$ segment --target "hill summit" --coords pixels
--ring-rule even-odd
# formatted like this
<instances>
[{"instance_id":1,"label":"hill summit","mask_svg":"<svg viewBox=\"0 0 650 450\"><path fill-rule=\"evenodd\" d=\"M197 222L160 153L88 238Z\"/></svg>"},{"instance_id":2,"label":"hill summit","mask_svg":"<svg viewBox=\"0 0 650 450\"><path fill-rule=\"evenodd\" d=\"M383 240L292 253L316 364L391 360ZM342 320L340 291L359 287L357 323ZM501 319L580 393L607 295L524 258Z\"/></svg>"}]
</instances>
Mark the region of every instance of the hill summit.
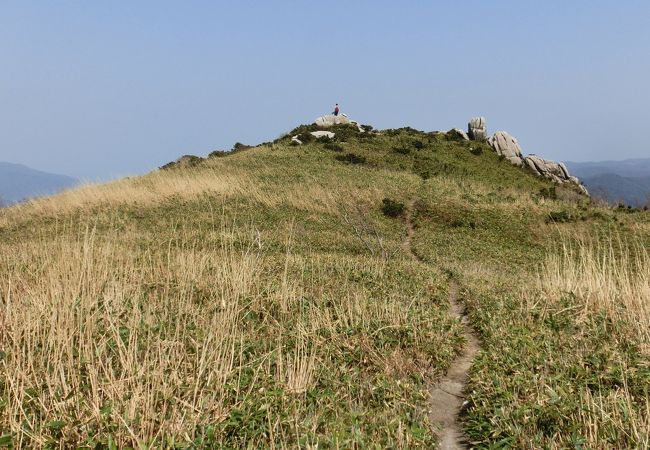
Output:
<instances>
[{"instance_id":1,"label":"hill summit","mask_svg":"<svg viewBox=\"0 0 650 450\"><path fill-rule=\"evenodd\" d=\"M589 196L588 191L577 177L571 176L565 164L542 158L533 154L524 156L521 148L516 138L504 131L496 131L493 136L488 137L487 122L484 117L473 117L468 123L466 133L459 129L450 130L466 141L486 142L497 154L516 166L525 166L538 175L549 179L559 184L570 183L579 189L584 195ZM334 133L324 134L320 129L327 129L336 125L353 124L362 133L366 131L362 125L348 118L344 113L339 116L327 115L316 118L314 124L319 130L309 132L314 138L326 137L330 139L334 138ZM299 135L295 135L291 137L293 143L302 144Z\"/></svg>"},{"instance_id":2,"label":"hill summit","mask_svg":"<svg viewBox=\"0 0 650 450\"><path fill-rule=\"evenodd\" d=\"M471 119L468 130L422 131L407 127L381 130L359 123L330 123L329 119L298 126L278 139L253 146L237 143L229 151L216 150L204 157L187 155L143 176L84 186L0 210L0 446L23 448L433 448L450 445L480 448L648 448L650 443L650 288L650 213L634 208L608 208L594 203L561 165L524 155L515 138L505 133L488 134L485 118Z\"/></svg>"}]
</instances>

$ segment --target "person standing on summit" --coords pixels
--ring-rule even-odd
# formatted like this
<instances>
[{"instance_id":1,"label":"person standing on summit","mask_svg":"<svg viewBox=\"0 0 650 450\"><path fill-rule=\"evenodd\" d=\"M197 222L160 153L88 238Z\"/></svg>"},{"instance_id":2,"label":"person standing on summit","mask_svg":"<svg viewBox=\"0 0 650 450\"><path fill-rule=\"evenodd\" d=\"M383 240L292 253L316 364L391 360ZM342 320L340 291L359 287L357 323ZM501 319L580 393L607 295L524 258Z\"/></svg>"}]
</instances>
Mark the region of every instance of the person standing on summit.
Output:
<instances>
[{"instance_id":1,"label":"person standing on summit","mask_svg":"<svg viewBox=\"0 0 650 450\"><path fill-rule=\"evenodd\" d=\"M339 112L339 107L338 103L336 103L333 114L335 115L333 116L338 116Z\"/></svg>"}]
</instances>

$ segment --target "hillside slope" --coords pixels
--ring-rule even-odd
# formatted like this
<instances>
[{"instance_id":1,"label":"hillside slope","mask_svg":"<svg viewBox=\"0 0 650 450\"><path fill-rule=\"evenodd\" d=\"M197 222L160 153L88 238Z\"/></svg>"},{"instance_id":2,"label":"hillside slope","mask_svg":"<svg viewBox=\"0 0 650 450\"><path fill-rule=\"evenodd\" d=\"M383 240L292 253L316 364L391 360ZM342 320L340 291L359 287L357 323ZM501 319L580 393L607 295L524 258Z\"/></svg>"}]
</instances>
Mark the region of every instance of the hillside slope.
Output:
<instances>
[{"instance_id":1,"label":"hillside slope","mask_svg":"<svg viewBox=\"0 0 650 450\"><path fill-rule=\"evenodd\" d=\"M435 448L439 431L428 419L430 391L465 345L463 324L448 309L450 279L482 345L472 365L462 426L473 447L583 448L642 447L649 442L650 349L647 274L650 215L637 211L626 212L595 207L571 188L557 186L499 158L486 144L461 140L456 133L426 133L408 128L361 134L355 127L333 126L334 140L309 138L313 126L303 126L275 142L205 159L191 158L144 176L81 188L0 211L0 416L1 442L27 448L87 446L93 448L151 447L184 448ZM594 261L611 262L618 272L586 271ZM292 145L292 135L301 135L304 145Z\"/></svg>"},{"instance_id":2,"label":"hillside slope","mask_svg":"<svg viewBox=\"0 0 650 450\"><path fill-rule=\"evenodd\" d=\"M42 195L49 195L78 184L78 180L67 176L48 173L32 169L23 165L0 162L0 200L9 203L17 202L32 197Z\"/></svg>"}]
</instances>

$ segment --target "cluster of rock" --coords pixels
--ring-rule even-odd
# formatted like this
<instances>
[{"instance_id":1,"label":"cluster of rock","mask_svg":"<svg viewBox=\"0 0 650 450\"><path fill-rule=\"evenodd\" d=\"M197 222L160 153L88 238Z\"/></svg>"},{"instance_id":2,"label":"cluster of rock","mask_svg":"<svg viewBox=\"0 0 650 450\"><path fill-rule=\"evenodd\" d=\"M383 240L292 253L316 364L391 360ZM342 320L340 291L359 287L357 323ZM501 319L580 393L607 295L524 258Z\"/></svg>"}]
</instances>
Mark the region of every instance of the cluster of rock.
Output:
<instances>
[{"instance_id":1,"label":"cluster of rock","mask_svg":"<svg viewBox=\"0 0 650 450\"><path fill-rule=\"evenodd\" d=\"M456 129L454 130L464 138L468 140L487 141L488 145L499 155L502 156L514 165L527 167L539 176L547 178L559 184L570 183L576 185L583 194L590 195L577 177L571 176L567 168L563 163L559 163L551 160L547 160L533 154L524 157L521 147L516 138L503 131L496 131L493 136L487 138L487 129L485 117L475 117L470 120L468 124L468 132L464 133L460 130Z\"/></svg>"},{"instance_id":2,"label":"cluster of rock","mask_svg":"<svg viewBox=\"0 0 650 450\"><path fill-rule=\"evenodd\" d=\"M313 123L321 128L328 128L335 125L352 125L356 126L359 132L364 133L365 131L363 127L357 122L351 119L345 114L336 115L331 114L319 117ZM326 137L332 140L335 136L335 133L323 130L314 131L309 133L316 138ZM303 143L297 134L290 139L295 144L300 145Z\"/></svg>"},{"instance_id":3,"label":"cluster of rock","mask_svg":"<svg viewBox=\"0 0 650 450\"><path fill-rule=\"evenodd\" d=\"M347 114L341 114L337 115L329 114L317 118L314 123L320 127L324 128L328 128L334 125L343 124L348 124L355 125L360 132L365 132L362 126L357 122L348 118Z\"/></svg>"},{"instance_id":4,"label":"cluster of rock","mask_svg":"<svg viewBox=\"0 0 650 450\"><path fill-rule=\"evenodd\" d=\"M332 139L335 137L335 133L327 131L321 130L317 130L319 131L314 131L309 133L309 134L318 139L318 138L327 137L327 138ZM300 140L298 135L291 137L291 141L296 144L301 145L303 142Z\"/></svg>"},{"instance_id":5,"label":"cluster of rock","mask_svg":"<svg viewBox=\"0 0 650 450\"><path fill-rule=\"evenodd\" d=\"M486 119L483 117L473 117L468 124L468 134L469 139L479 141L485 141L487 138L487 132Z\"/></svg>"}]
</instances>

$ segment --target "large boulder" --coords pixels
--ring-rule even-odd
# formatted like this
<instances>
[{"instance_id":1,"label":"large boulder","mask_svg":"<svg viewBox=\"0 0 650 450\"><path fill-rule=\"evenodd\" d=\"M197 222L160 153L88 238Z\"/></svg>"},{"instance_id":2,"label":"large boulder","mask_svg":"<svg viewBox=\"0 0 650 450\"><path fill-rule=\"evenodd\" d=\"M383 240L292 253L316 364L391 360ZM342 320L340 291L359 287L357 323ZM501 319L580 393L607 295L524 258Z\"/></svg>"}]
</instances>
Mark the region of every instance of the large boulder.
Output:
<instances>
[{"instance_id":1,"label":"large boulder","mask_svg":"<svg viewBox=\"0 0 650 450\"><path fill-rule=\"evenodd\" d=\"M569 182L579 184L579 180L575 177L572 177L564 164L549 160L544 159L534 154L531 154L525 157L525 162L528 167L537 174L545 177L559 183L564 183Z\"/></svg>"},{"instance_id":2,"label":"large boulder","mask_svg":"<svg viewBox=\"0 0 650 450\"><path fill-rule=\"evenodd\" d=\"M310 133L313 136L318 139L318 138L325 137L332 139L335 137L335 133L328 131L320 130L318 131L314 131Z\"/></svg>"},{"instance_id":3,"label":"large boulder","mask_svg":"<svg viewBox=\"0 0 650 450\"><path fill-rule=\"evenodd\" d=\"M486 119L483 117L475 117L469 120L468 127L468 135L470 139L478 141L484 141L488 138L487 133Z\"/></svg>"},{"instance_id":4,"label":"large boulder","mask_svg":"<svg viewBox=\"0 0 650 450\"><path fill-rule=\"evenodd\" d=\"M327 115L323 116L317 118L314 123L320 127L327 128L334 125L343 124L350 124L351 120L346 116L342 114L336 116L332 114Z\"/></svg>"},{"instance_id":5,"label":"large boulder","mask_svg":"<svg viewBox=\"0 0 650 450\"><path fill-rule=\"evenodd\" d=\"M514 165L521 166L524 164L522 153L522 150L516 138L510 136L507 132L501 131L497 131L494 135L487 140L488 144L494 149L497 154L503 156Z\"/></svg>"},{"instance_id":6,"label":"large boulder","mask_svg":"<svg viewBox=\"0 0 650 450\"><path fill-rule=\"evenodd\" d=\"M313 122L318 126L323 128L327 128L334 125L343 124L350 124L356 126L359 132L363 133L365 131L361 125L357 122L348 118L347 114L342 114L336 115L330 114L323 116L319 117Z\"/></svg>"}]
</instances>

